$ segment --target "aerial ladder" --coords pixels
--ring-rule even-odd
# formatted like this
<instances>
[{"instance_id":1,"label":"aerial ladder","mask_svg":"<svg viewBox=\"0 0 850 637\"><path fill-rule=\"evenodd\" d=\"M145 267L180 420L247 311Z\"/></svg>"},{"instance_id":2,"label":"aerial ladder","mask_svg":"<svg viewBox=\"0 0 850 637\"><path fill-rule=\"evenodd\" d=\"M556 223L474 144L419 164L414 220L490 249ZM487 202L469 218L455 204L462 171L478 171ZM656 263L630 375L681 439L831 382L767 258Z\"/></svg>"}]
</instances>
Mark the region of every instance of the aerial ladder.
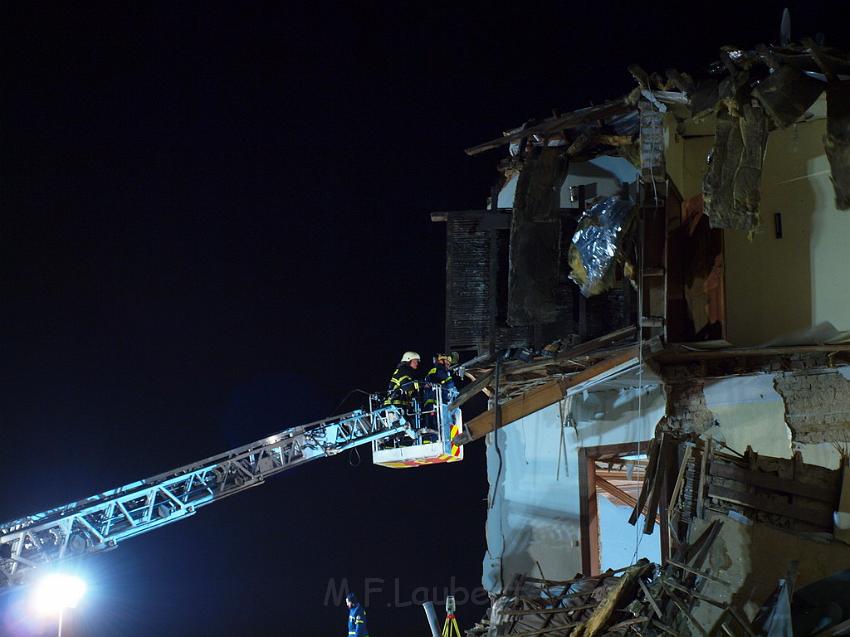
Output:
<instances>
[{"instance_id":1,"label":"aerial ladder","mask_svg":"<svg viewBox=\"0 0 850 637\"><path fill-rule=\"evenodd\" d=\"M370 395L367 407L304 425L288 428L251 443L152 477L0 525L0 590L27 583L36 573L49 569L60 562L116 548L123 541L192 516L202 507L263 483L266 478L315 460L330 457L365 444L372 444L373 463L392 468L403 468L463 460L463 448L452 444L452 439L463 430L461 409L450 410L447 404L451 399L438 384L421 383L423 387L432 391L436 402L425 411L415 400L409 409L383 404L379 395Z\"/></svg>"}]
</instances>

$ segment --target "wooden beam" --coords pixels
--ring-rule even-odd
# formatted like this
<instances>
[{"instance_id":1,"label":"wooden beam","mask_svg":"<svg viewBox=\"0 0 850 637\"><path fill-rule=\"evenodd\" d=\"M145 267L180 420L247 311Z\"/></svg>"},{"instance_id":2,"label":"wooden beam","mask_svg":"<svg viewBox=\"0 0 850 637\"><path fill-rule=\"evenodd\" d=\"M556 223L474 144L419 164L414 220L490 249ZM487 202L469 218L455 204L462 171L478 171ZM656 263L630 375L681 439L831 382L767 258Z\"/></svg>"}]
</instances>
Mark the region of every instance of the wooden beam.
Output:
<instances>
[{"instance_id":1,"label":"wooden beam","mask_svg":"<svg viewBox=\"0 0 850 637\"><path fill-rule=\"evenodd\" d=\"M658 445L658 451L657 462L646 504L646 510L650 514L645 516L644 523L643 533L648 535L652 533L654 526L657 512L661 501L665 501L662 497L666 476L672 465L670 461L671 444L665 438L663 432Z\"/></svg>"},{"instance_id":2,"label":"wooden beam","mask_svg":"<svg viewBox=\"0 0 850 637\"><path fill-rule=\"evenodd\" d=\"M537 134L544 135L558 133L565 129L575 127L587 121L602 119L635 109L628 105L625 99L615 101L578 110L562 116L550 118L537 125L532 126L464 150L468 155L472 156L491 149L497 148L511 142Z\"/></svg>"},{"instance_id":3,"label":"wooden beam","mask_svg":"<svg viewBox=\"0 0 850 637\"><path fill-rule=\"evenodd\" d=\"M711 464L709 471L710 475L733 480L747 485L800 496L825 502L831 506L835 506L839 493L835 490L786 479L765 472L747 470L732 464L727 464L716 461Z\"/></svg>"},{"instance_id":4,"label":"wooden beam","mask_svg":"<svg viewBox=\"0 0 850 637\"><path fill-rule=\"evenodd\" d=\"M709 497L727 501L754 509L801 521L825 529L832 529L833 519L831 508L825 505L817 507L809 506L803 506L799 504L781 503L775 500L719 486L711 485L708 492Z\"/></svg>"},{"instance_id":5,"label":"wooden beam","mask_svg":"<svg viewBox=\"0 0 850 637\"><path fill-rule=\"evenodd\" d=\"M580 548L582 563L582 573L589 574L599 572L599 539L598 512L596 490L595 462L588 455L584 449L580 449L578 454L580 523Z\"/></svg>"},{"instance_id":6,"label":"wooden beam","mask_svg":"<svg viewBox=\"0 0 850 637\"><path fill-rule=\"evenodd\" d=\"M842 463L842 481L839 502L837 511L842 515L850 515L850 465L845 457ZM834 537L850 545L850 529L834 527Z\"/></svg>"},{"instance_id":7,"label":"wooden beam","mask_svg":"<svg viewBox=\"0 0 850 637\"><path fill-rule=\"evenodd\" d=\"M841 635L846 635L850 634L850 619L848 619L832 626L822 631L815 634L815 637L831 637Z\"/></svg>"},{"instance_id":8,"label":"wooden beam","mask_svg":"<svg viewBox=\"0 0 850 637\"><path fill-rule=\"evenodd\" d=\"M659 364L666 364L697 360L703 360L746 357L764 357L814 353L836 353L850 351L850 344L835 344L831 345L799 346L754 348L727 348L711 350L683 350L674 345L652 356Z\"/></svg>"},{"instance_id":9,"label":"wooden beam","mask_svg":"<svg viewBox=\"0 0 850 637\"><path fill-rule=\"evenodd\" d=\"M597 474L595 478L597 487L599 487L624 504L633 508L637 505L637 499L602 477ZM656 522L661 525L661 520L660 516L656 516Z\"/></svg>"},{"instance_id":10,"label":"wooden beam","mask_svg":"<svg viewBox=\"0 0 850 637\"><path fill-rule=\"evenodd\" d=\"M546 407L562 400L569 389L590 381L599 376L633 361L637 364L639 347L635 346L618 355L602 361L586 369L564 378L547 383L501 405L501 427L505 426ZM465 423L465 431L454 439L455 444L466 444L482 437L496 429L496 414L493 408Z\"/></svg>"},{"instance_id":11,"label":"wooden beam","mask_svg":"<svg viewBox=\"0 0 850 637\"><path fill-rule=\"evenodd\" d=\"M626 339L636 334L636 326L628 326L626 327L604 335L579 344L571 349L556 355L551 361L559 361L568 360L582 356L620 340Z\"/></svg>"},{"instance_id":12,"label":"wooden beam","mask_svg":"<svg viewBox=\"0 0 850 637\"><path fill-rule=\"evenodd\" d=\"M481 376L469 385L463 388L455 400L450 403L448 407L450 411L462 405L478 393L486 388L492 382L493 376L492 370Z\"/></svg>"}]
</instances>

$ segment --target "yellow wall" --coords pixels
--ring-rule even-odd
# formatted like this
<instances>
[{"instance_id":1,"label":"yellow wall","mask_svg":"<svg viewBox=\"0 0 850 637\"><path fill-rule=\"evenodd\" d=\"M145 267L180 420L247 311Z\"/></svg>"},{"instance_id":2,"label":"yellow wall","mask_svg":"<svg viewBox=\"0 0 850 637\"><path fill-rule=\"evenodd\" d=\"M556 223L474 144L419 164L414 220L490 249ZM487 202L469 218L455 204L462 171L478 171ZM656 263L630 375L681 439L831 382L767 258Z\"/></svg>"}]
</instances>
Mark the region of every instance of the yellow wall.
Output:
<instances>
[{"instance_id":1,"label":"yellow wall","mask_svg":"<svg viewBox=\"0 0 850 637\"><path fill-rule=\"evenodd\" d=\"M770 133L761 184L760 227L751 241L740 231L725 231L727 322L727 339L736 345L757 345L791 331L804 329L827 320L840 330L850 330L850 211L837 211L823 144L826 121L822 119ZM707 156L713 142L711 137L680 138L671 132L668 136L668 172L684 198L699 194ZM777 240L774 233L774 215L781 212L783 237Z\"/></svg>"}]
</instances>

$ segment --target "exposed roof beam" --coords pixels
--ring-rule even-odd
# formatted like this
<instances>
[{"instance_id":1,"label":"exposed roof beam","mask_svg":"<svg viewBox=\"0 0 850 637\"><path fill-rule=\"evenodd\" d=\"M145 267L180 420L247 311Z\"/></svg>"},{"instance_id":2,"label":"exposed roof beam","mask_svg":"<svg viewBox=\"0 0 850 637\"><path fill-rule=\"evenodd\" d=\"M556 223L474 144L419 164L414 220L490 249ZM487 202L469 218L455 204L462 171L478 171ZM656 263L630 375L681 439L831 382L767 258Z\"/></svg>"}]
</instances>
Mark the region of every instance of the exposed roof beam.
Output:
<instances>
[{"instance_id":1,"label":"exposed roof beam","mask_svg":"<svg viewBox=\"0 0 850 637\"><path fill-rule=\"evenodd\" d=\"M472 156L536 134L544 136L557 134L566 129L572 128L591 120L597 120L620 114L629 110L633 110L635 106L630 106L625 99L619 99L611 102L578 110L561 116L547 119L540 123L511 133L490 141L466 149L465 153Z\"/></svg>"},{"instance_id":2,"label":"exposed roof beam","mask_svg":"<svg viewBox=\"0 0 850 637\"><path fill-rule=\"evenodd\" d=\"M570 389L599 381L611 373L616 373L627 367L639 365L639 348L636 344L625 351L574 374L545 384L529 391L521 396L501 404L501 428L532 413L562 400ZM478 439L495 430L496 416L496 409L491 409L465 423L465 431L454 438L454 444L464 444Z\"/></svg>"}]
</instances>

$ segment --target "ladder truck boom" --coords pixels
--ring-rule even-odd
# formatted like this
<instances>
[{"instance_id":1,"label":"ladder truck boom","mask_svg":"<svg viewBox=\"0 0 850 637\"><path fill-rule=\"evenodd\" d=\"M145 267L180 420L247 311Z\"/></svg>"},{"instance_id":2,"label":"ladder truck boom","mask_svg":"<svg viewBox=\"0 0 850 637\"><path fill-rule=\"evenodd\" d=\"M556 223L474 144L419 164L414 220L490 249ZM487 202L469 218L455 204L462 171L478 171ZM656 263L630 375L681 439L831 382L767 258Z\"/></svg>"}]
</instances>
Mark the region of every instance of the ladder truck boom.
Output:
<instances>
[{"instance_id":1,"label":"ladder truck boom","mask_svg":"<svg viewBox=\"0 0 850 637\"><path fill-rule=\"evenodd\" d=\"M15 584L24 584L34 572L64 560L115 548L122 541L191 516L201 507L260 484L268 477L319 458L328 457L364 444L384 440L404 431L410 431L413 424L403 410L396 406L373 407L371 396L369 410L358 410L305 425L284 430L257 441L179 468L71 503L0 525L0 590Z\"/></svg>"}]
</instances>

